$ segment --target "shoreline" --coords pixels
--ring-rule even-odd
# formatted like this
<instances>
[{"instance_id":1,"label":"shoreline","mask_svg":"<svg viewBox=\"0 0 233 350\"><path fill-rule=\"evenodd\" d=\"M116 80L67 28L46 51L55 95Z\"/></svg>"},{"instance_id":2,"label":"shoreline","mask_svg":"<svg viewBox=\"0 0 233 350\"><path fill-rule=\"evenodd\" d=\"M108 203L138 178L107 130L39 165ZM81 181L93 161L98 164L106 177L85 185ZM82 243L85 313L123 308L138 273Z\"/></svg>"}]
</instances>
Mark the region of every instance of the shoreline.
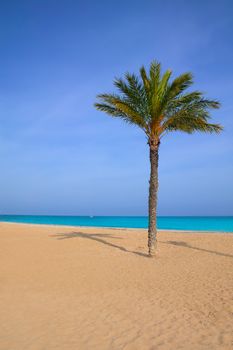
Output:
<instances>
[{"instance_id":1,"label":"shoreline","mask_svg":"<svg viewBox=\"0 0 233 350\"><path fill-rule=\"evenodd\" d=\"M57 227L61 227L82 229L95 229L112 230L133 231L144 231L142 232L149 230L146 228L138 228L118 227L96 226L78 226L59 224L47 224L40 223L42 224L34 223L10 222L6 221L0 221L0 223L6 224L21 225L34 226ZM222 235L233 235L233 231L231 232L226 231L198 230L190 230L168 229L158 229L157 228L158 232L173 233L194 234L202 234L207 235L205 234L215 235L213 234Z\"/></svg>"}]
</instances>

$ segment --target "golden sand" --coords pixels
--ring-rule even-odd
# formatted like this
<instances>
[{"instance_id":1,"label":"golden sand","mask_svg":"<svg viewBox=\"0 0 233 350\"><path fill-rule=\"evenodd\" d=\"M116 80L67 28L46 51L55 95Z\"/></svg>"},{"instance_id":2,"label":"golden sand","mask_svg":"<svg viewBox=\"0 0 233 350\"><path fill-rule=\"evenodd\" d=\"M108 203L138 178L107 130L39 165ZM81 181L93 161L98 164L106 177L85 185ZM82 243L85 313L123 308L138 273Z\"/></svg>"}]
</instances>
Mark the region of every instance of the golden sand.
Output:
<instances>
[{"instance_id":1,"label":"golden sand","mask_svg":"<svg viewBox=\"0 0 233 350\"><path fill-rule=\"evenodd\" d=\"M146 258L146 230L125 230L13 224L0 223L0 350L81 350L85 349L134 350L173 350L177 349L194 350L233 349L233 234L201 234L166 232L160 232L158 239L158 256L154 259Z\"/></svg>"}]
</instances>

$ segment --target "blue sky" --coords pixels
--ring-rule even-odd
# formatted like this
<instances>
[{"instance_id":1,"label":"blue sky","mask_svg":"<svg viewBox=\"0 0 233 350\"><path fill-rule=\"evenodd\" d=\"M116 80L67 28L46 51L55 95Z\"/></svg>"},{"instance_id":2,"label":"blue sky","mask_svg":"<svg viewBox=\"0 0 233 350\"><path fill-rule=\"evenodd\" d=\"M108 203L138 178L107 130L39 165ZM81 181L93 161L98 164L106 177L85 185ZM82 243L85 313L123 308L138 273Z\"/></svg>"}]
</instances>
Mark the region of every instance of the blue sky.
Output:
<instances>
[{"instance_id":1,"label":"blue sky","mask_svg":"<svg viewBox=\"0 0 233 350\"><path fill-rule=\"evenodd\" d=\"M187 135L174 132L163 139L160 152L160 166L159 215L233 215L233 44L233 5L231 0L213 1L136 1L100 1L40 0L16 1L12 0L0 2L0 157L1 161L0 184L0 214L110 215L146 215L149 170L148 149L143 132L94 110L95 94L113 91L112 82L115 76L122 76L126 71L137 72L142 63L147 66L155 58L163 63L163 69L172 68L174 75L191 70L195 78L195 88L206 92L208 97L220 99L223 108L213 113L213 120L222 123L225 129L221 135Z\"/></svg>"}]
</instances>

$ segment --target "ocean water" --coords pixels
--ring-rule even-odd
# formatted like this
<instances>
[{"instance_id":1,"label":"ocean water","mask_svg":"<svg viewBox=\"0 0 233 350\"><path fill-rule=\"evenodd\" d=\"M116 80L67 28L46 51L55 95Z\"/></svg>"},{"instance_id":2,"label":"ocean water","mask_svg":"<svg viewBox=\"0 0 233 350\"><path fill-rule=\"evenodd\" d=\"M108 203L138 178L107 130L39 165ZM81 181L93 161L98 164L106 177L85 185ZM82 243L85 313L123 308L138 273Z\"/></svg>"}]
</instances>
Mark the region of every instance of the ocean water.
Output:
<instances>
[{"instance_id":1,"label":"ocean water","mask_svg":"<svg viewBox=\"0 0 233 350\"><path fill-rule=\"evenodd\" d=\"M88 216L49 216L15 215L0 215L0 222L9 222L22 223L41 224L75 226L111 227L124 228L147 228L148 222L148 218L144 216L96 216L92 217ZM158 219L158 229L179 230L210 231L229 232L233 232L233 216L199 217L189 216L160 216Z\"/></svg>"}]
</instances>

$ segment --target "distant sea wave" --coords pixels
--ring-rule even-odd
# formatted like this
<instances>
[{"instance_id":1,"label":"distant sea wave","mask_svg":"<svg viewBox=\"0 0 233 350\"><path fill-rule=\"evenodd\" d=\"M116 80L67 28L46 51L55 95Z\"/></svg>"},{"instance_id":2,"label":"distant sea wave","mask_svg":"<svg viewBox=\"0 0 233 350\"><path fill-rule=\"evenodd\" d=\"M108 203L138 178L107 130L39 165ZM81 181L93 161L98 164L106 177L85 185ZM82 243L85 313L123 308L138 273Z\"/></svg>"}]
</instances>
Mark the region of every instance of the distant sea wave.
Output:
<instances>
[{"instance_id":1,"label":"distant sea wave","mask_svg":"<svg viewBox=\"0 0 233 350\"><path fill-rule=\"evenodd\" d=\"M70 226L106 227L121 228L147 228L148 222L148 218L145 216L56 216L22 215L0 215L0 222L28 223L33 224L61 225ZM177 230L208 231L229 232L233 232L233 216L213 216L209 217L185 216L160 216L158 219L158 229Z\"/></svg>"}]
</instances>

